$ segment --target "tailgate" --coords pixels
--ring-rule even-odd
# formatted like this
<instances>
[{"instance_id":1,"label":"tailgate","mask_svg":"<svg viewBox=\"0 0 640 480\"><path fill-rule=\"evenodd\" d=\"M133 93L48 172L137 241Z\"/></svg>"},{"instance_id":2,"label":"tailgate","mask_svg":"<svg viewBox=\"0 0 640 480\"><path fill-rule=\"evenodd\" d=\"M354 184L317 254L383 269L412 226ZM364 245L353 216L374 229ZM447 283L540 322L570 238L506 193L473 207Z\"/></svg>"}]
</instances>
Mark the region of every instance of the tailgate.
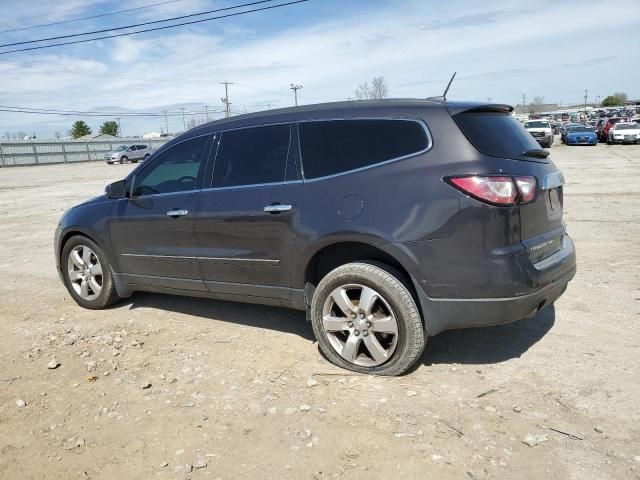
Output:
<instances>
[{"instance_id":1,"label":"tailgate","mask_svg":"<svg viewBox=\"0 0 640 480\"><path fill-rule=\"evenodd\" d=\"M564 180L562 172L558 171L546 175L540 181L540 190L534 202L520 206L521 230L521 238L532 262L535 263L551 255L561 249L564 230L562 219L563 211L563 190Z\"/></svg>"}]
</instances>

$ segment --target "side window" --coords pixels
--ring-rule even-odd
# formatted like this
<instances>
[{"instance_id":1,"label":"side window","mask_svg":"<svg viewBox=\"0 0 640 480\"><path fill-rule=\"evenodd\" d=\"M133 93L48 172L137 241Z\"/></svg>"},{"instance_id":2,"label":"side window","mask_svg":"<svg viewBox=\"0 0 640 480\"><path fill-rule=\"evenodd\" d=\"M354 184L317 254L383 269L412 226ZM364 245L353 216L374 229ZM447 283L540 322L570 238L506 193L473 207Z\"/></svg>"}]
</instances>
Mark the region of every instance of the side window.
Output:
<instances>
[{"instance_id":1,"label":"side window","mask_svg":"<svg viewBox=\"0 0 640 480\"><path fill-rule=\"evenodd\" d=\"M172 147L156 156L151 164L136 176L133 196L148 195L186 191L195 189L198 176L205 162L203 157L209 136L204 136L185 141Z\"/></svg>"},{"instance_id":2,"label":"side window","mask_svg":"<svg viewBox=\"0 0 640 480\"><path fill-rule=\"evenodd\" d=\"M290 145L290 124L249 128L223 132L215 162L212 187L225 187L277 182L284 181L286 167Z\"/></svg>"},{"instance_id":3,"label":"side window","mask_svg":"<svg viewBox=\"0 0 640 480\"><path fill-rule=\"evenodd\" d=\"M304 122L299 125L303 169L305 178L315 178L352 170L423 151L428 147L428 138L424 128L417 121L364 119L362 120L344 120Z\"/></svg>"}]
</instances>

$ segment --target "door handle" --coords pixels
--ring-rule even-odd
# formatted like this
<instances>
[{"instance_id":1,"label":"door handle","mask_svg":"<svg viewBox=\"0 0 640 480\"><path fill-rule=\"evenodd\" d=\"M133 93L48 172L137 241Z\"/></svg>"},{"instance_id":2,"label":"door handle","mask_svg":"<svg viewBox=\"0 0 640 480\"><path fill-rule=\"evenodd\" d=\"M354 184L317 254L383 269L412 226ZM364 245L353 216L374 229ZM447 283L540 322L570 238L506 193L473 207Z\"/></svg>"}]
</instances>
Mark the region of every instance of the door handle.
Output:
<instances>
[{"instance_id":1,"label":"door handle","mask_svg":"<svg viewBox=\"0 0 640 480\"><path fill-rule=\"evenodd\" d=\"M273 204L264 207L264 212L271 213L275 214L292 210L292 205Z\"/></svg>"},{"instance_id":2,"label":"door handle","mask_svg":"<svg viewBox=\"0 0 640 480\"><path fill-rule=\"evenodd\" d=\"M188 210L185 210L175 209L173 210L167 211L166 214L167 216L175 218L187 215L189 213Z\"/></svg>"}]
</instances>

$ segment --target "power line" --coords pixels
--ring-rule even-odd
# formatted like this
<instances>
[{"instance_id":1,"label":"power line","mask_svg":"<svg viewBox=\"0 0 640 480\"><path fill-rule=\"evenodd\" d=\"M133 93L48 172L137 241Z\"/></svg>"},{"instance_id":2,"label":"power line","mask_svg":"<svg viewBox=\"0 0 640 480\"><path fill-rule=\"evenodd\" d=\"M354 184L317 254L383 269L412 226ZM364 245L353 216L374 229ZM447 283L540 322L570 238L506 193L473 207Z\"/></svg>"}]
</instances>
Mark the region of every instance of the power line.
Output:
<instances>
[{"instance_id":1,"label":"power line","mask_svg":"<svg viewBox=\"0 0 640 480\"><path fill-rule=\"evenodd\" d=\"M310 0L296 0L285 3L258 8L241 12L236 12L228 14L171 25L146 29L125 33L92 38L88 39L57 43L53 44L12 50L0 52L0 55L19 52L43 49L59 46L83 43L99 40L106 39L128 36L147 32L163 30L188 25L237 16L255 12L269 10L277 8L302 3Z\"/></svg>"},{"instance_id":2,"label":"power line","mask_svg":"<svg viewBox=\"0 0 640 480\"><path fill-rule=\"evenodd\" d=\"M109 16L141 10L173 3L184 1L185 0L169 0L161 2L138 7L108 12L85 17L77 18L54 22L23 27L0 31L0 34L21 31L70 23L93 19Z\"/></svg>"},{"instance_id":3,"label":"power line","mask_svg":"<svg viewBox=\"0 0 640 480\"><path fill-rule=\"evenodd\" d=\"M134 28L149 25L179 20L187 18L225 11L266 3L272 2L275 0L260 0L233 6L206 11L164 19L134 24L124 26L85 32L81 33L64 35L17 42L4 44L0 44L0 47L4 47L28 44L76 37L81 36L91 35Z\"/></svg>"},{"instance_id":4,"label":"power line","mask_svg":"<svg viewBox=\"0 0 640 480\"><path fill-rule=\"evenodd\" d=\"M160 112L103 112L81 111L49 109L44 109L25 107L15 107L0 105L0 111L10 113L20 113L46 115L77 116L104 117L120 117L124 118L129 117L175 117L185 115L204 115L206 112L198 111L189 111L171 112L166 111ZM208 110L208 113L223 113L223 110Z\"/></svg>"}]
</instances>

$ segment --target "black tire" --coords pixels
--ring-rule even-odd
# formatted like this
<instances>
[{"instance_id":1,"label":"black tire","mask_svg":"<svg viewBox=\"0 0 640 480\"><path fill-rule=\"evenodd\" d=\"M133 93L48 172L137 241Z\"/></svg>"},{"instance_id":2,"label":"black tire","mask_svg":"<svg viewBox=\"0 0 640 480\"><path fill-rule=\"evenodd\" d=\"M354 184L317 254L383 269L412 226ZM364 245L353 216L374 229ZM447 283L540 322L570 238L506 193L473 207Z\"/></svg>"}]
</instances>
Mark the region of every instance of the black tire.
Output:
<instances>
[{"instance_id":1,"label":"black tire","mask_svg":"<svg viewBox=\"0 0 640 480\"><path fill-rule=\"evenodd\" d=\"M311 305L311 322L319 347L328 360L340 367L360 373L391 376L401 375L411 368L421 356L425 348L427 335L415 300L400 275L392 269L379 264L359 262L343 265L329 272L319 283L314 293ZM398 330L396 347L388 360L377 366L363 366L347 361L334 349L324 330L322 317L325 303L334 289L351 284L357 284L372 288L382 295L395 314Z\"/></svg>"},{"instance_id":2,"label":"black tire","mask_svg":"<svg viewBox=\"0 0 640 480\"><path fill-rule=\"evenodd\" d=\"M102 309L114 303L120 299L117 293L114 282L111 268L106 256L99 246L89 238L77 235L70 238L63 247L60 261L64 283L69 293L77 304L88 309ZM102 268L102 288L100 293L94 300L87 300L83 298L76 292L71 283L68 272L67 264L71 251L78 246L86 246L90 248L98 259Z\"/></svg>"},{"instance_id":3,"label":"black tire","mask_svg":"<svg viewBox=\"0 0 640 480\"><path fill-rule=\"evenodd\" d=\"M120 159L120 164L123 164L127 162L128 161L128 157L126 156L122 156Z\"/></svg>"}]
</instances>

